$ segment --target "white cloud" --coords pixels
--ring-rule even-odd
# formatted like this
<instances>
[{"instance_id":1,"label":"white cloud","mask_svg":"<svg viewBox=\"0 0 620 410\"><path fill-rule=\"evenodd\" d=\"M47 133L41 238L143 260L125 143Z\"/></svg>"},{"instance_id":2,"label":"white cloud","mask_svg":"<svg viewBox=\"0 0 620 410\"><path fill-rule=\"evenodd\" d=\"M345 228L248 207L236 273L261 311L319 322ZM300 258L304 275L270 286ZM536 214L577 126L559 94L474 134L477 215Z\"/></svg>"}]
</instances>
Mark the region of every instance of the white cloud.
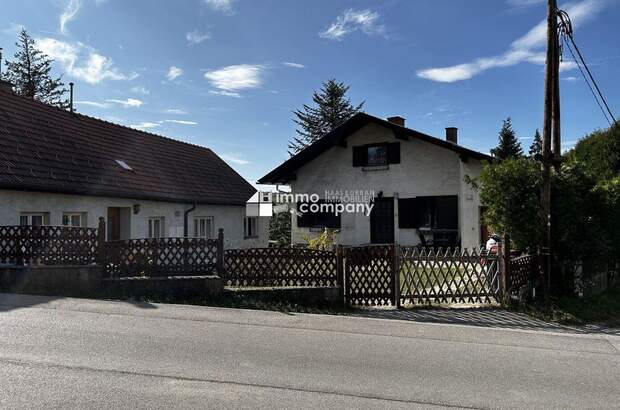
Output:
<instances>
[{"instance_id":1,"label":"white cloud","mask_svg":"<svg viewBox=\"0 0 620 410\"><path fill-rule=\"evenodd\" d=\"M161 123L170 123L184 125L198 125L198 123L193 121L177 120L170 120L169 119L161 121Z\"/></svg>"},{"instance_id":2,"label":"white cloud","mask_svg":"<svg viewBox=\"0 0 620 410\"><path fill-rule=\"evenodd\" d=\"M377 12L367 9L363 10L359 10L348 9L338 16L335 22L331 24L328 28L319 34L320 37L335 40L341 40L341 38L355 31L360 30L365 33L371 35L375 34L384 35L385 31L385 27L377 23L380 16Z\"/></svg>"},{"instance_id":3,"label":"white cloud","mask_svg":"<svg viewBox=\"0 0 620 410\"><path fill-rule=\"evenodd\" d=\"M219 155L220 157L221 158L225 161L231 162L240 165L247 165L251 163L251 161L242 158L242 155L237 153L234 153L230 154L223 154Z\"/></svg>"},{"instance_id":4,"label":"white cloud","mask_svg":"<svg viewBox=\"0 0 620 410\"><path fill-rule=\"evenodd\" d=\"M204 0L205 4L209 5L208 6L214 10L219 11L225 14L234 14L234 11L232 7L234 0Z\"/></svg>"},{"instance_id":5,"label":"white cloud","mask_svg":"<svg viewBox=\"0 0 620 410\"><path fill-rule=\"evenodd\" d=\"M150 94L150 92L146 87L142 86L135 86L130 89L133 93L148 95Z\"/></svg>"},{"instance_id":6,"label":"white cloud","mask_svg":"<svg viewBox=\"0 0 620 410\"><path fill-rule=\"evenodd\" d=\"M137 73L127 74L120 72L111 59L98 53L96 50L81 43L72 43L60 41L52 38L39 38L35 40L39 49L60 64L67 74L79 80L92 84L96 84L104 80L130 80L138 77Z\"/></svg>"},{"instance_id":7,"label":"white cloud","mask_svg":"<svg viewBox=\"0 0 620 410\"><path fill-rule=\"evenodd\" d=\"M8 26L0 30L2 33L15 38L24 27L22 24L11 22Z\"/></svg>"},{"instance_id":8,"label":"white cloud","mask_svg":"<svg viewBox=\"0 0 620 410\"><path fill-rule=\"evenodd\" d=\"M141 123L129 125L129 127L134 128L141 130L145 130L159 127L160 125L161 124L150 122L141 122Z\"/></svg>"},{"instance_id":9,"label":"white cloud","mask_svg":"<svg viewBox=\"0 0 620 410\"><path fill-rule=\"evenodd\" d=\"M93 101L83 100L85 101L75 101L75 104L78 105L82 105L95 107L104 109L109 108L110 105L106 103L102 103Z\"/></svg>"},{"instance_id":10,"label":"white cloud","mask_svg":"<svg viewBox=\"0 0 620 410\"><path fill-rule=\"evenodd\" d=\"M482 72L493 68L513 66L520 63L525 62L541 65L545 64L545 53L539 50L546 45L546 21L541 21L524 35L513 42L508 50L502 54L491 57L479 58L467 63L444 67L422 69L416 72L418 77L435 81L449 83L469 79ZM579 3L573 4L566 8L575 27L594 17L596 13L600 11L603 5L603 0L585 0ZM560 64L560 70L565 71L577 68L574 62L567 61Z\"/></svg>"},{"instance_id":11,"label":"white cloud","mask_svg":"<svg viewBox=\"0 0 620 410\"><path fill-rule=\"evenodd\" d=\"M209 93L213 95L218 95L231 97L240 98L241 96L240 94L236 92L232 92L221 90L218 91L214 90L210 90Z\"/></svg>"},{"instance_id":12,"label":"white cloud","mask_svg":"<svg viewBox=\"0 0 620 410\"><path fill-rule=\"evenodd\" d=\"M122 105L123 107L128 108L130 107L137 108L143 105L144 103L143 101L136 99L132 98L128 98L124 100L114 99L106 99L106 102Z\"/></svg>"},{"instance_id":13,"label":"white cloud","mask_svg":"<svg viewBox=\"0 0 620 410\"><path fill-rule=\"evenodd\" d=\"M305 68L305 65L299 63L291 62L283 62L282 64L289 67L294 68Z\"/></svg>"},{"instance_id":14,"label":"white cloud","mask_svg":"<svg viewBox=\"0 0 620 410\"><path fill-rule=\"evenodd\" d=\"M575 76L569 76L565 77L561 77L562 80L571 82L575 82L579 80L579 78Z\"/></svg>"},{"instance_id":15,"label":"white cloud","mask_svg":"<svg viewBox=\"0 0 620 410\"><path fill-rule=\"evenodd\" d=\"M187 113L187 112L181 109L175 108L170 108L165 111L165 112L169 114L182 115L186 115Z\"/></svg>"},{"instance_id":16,"label":"white cloud","mask_svg":"<svg viewBox=\"0 0 620 410\"><path fill-rule=\"evenodd\" d=\"M256 88L262 86L262 76L264 67L260 65L240 64L242 65L233 65L224 67L220 69L206 72L204 76L217 91L213 91L210 93L229 96L239 97L238 91L248 89Z\"/></svg>"},{"instance_id":17,"label":"white cloud","mask_svg":"<svg viewBox=\"0 0 620 410\"><path fill-rule=\"evenodd\" d=\"M187 39L189 45L192 45L199 44L211 38L211 37L210 33L205 32L201 32L197 30L193 30L195 31L189 32L186 35L186 41Z\"/></svg>"},{"instance_id":18,"label":"white cloud","mask_svg":"<svg viewBox=\"0 0 620 410\"><path fill-rule=\"evenodd\" d=\"M171 66L169 69L167 74L166 75L167 79L171 81L177 78L183 74L183 70L180 68L175 66Z\"/></svg>"},{"instance_id":19,"label":"white cloud","mask_svg":"<svg viewBox=\"0 0 620 410\"><path fill-rule=\"evenodd\" d=\"M81 6L81 0L68 0L67 4L66 4L65 8L59 18L60 32L64 34L65 32L66 24L73 20L77 14Z\"/></svg>"},{"instance_id":20,"label":"white cloud","mask_svg":"<svg viewBox=\"0 0 620 410\"><path fill-rule=\"evenodd\" d=\"M544 3L545 0L506 0L506 2L509 6L516 7L527 7L539 4Z\"/></svg>"}]
</instances>

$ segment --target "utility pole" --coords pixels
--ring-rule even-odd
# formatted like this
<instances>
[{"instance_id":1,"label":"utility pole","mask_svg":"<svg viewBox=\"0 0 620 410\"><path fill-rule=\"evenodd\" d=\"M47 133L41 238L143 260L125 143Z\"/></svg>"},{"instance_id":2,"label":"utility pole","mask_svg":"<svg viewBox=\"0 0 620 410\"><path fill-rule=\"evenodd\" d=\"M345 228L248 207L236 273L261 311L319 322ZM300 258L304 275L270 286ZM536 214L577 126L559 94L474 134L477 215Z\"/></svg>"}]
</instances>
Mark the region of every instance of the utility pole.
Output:
<instances>
[{"instance_id":1,"label":"utility pole","mask_svg":"<svg viewBox=\"0 0 620 410\"><path fill-rule=\"evenodd\" d=\"M556 73L559 69L559 52L557 48L557 9L556 0L548 0L547 21L547 46L545 80L544 115L541 169L542 178L541 201L543 234L541 251L544 257L544 277L545 295L549 295L551 284L551 217L550 213L551 205L551 165L553 161L552 144L552 133L556 127L559 132L559 103L554 103L559 95L559 83L556 84ZM559 143L559 133L554 142L554 149ZM560 153L556 151L556 155Z\"/></svg>"}]
</instances>

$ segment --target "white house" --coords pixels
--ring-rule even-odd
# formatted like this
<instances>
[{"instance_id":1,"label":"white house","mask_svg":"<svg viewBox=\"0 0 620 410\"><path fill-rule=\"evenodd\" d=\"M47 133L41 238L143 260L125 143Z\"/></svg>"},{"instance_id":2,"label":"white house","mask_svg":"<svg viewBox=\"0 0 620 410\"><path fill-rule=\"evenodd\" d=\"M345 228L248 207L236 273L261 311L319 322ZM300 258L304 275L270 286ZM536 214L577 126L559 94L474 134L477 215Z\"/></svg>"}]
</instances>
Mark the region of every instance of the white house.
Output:
<instances>
[{"instance_id":1,"label":"white house","mask_svg":"<svg viewBox=\"0 0 620 410\"><path fill-rule=\"evenodd\" d=\"M446 128L446 140L436 138L405 127L405 120L399 116L384 120L361 112L291 158L262 178L258 183L290 185L292 194L313 195L320 198L320 204L333 199L338 203L367 200L373 207L370 215L359 212L345 212L338 215L324 209L309 213L307 204L301 210L299 200L296 208L304 213L292 217L292 242L303 242L303 238L321 232L325 227L338 229L338 242L347 245L396 242L401 244L416 245L423 242L427 245L477 247L485 240L486 228L480 224L481 205L478 193L465 182L465 176L475 177L479 175L483 161L492 159L488 155L465 148L457 144L457 128Z\"/></svg>"},{"instance_id":2,"label":"white house","mask_svg":"<svg viewBox=\"0 0 620 410\"><path fill-rule=\"evenodd\" d=\"M256 190L210 149L121 126L83 115L63 110L13 94L8 83L0 81L0 225L59 225L97 227L99 218L105 217L108 240L170 236L215 237L219 228L224 228L225 247L253 247L268 246L268 218L245 217L245 203Z\"/></svg>"}]
</instances>

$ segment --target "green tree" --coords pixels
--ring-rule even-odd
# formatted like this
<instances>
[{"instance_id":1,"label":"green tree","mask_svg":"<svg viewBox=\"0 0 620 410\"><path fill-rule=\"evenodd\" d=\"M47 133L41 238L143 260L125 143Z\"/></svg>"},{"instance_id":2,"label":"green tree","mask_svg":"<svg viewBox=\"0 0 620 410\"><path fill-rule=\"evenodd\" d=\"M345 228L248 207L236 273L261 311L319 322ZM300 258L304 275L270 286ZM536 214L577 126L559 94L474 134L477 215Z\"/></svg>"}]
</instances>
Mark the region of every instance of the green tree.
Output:
<instances>
[{"instance_id":1,"label":"green tree","mask_svg":"<svg viewBox=\"0 0 620 410\"><path fill-rule=\"evenodd\" d=\"M616 125L608 129L596 131L579 140L573 149L566 154L567 160L579 162L583 164L585 172L599 181L607 180L620 175L620 125Z\"/></svg>"},{"instance_id":2,"label":"green tree","mask_svg":"<svg viewBox=\"0 0 620 410\"><path fill-rule=\"evenodd\" d=\"M27 33L25 29L22 29L18 36L18 40L15 45L18 49L14 56L14 61L5 61L6 68L5 79L14 85L14 89L17 94L63 108L68 107L68 102L65 96L67 92L61 77L53 78L51 75L52 64L53 60L37 48L34 39Z\"/></svg>"},{"instance_id":3,"label":"green tree","mask_svg":"<svg viewBox=\"0 0 620 410\"><path fill-rule=\"evenodd\" d=\"M341 82L337 82L334 78L323 83L319 91L314 90L312 100L316 106L303 105L302 109L294 111L294 121L298 127L296 131L297 135L288 143L288 151L291 156L294 155L326 134L362 110L364 102L354 106L346 96L350 87Z\"/></svg>"},{"instance_id":4,"label":"green tree","mask_svg":"<svg viewBox=\"0 0 620 410\"><path fill-rule=\"evenodd\" d=\"M529 155L534 158L537 155L541 155L542 153L542 138L540 134L538 129L537 128L532 143L530 146L529 151Z\"/></svg>"},{"instance_id":5,"label":"green tree","mask_svg":"<svg viewBox=\"0 0 620 410\"><path fill-rule=\"evenodd\" d=\"M285 247L290 245L291 241L291 224L292 214L289 212L277 212L279 213L274 213L270 220L269 229L269 240L278 247Z\"/></svg>"},{"instance_id":6,"label":"green tree","mask_svg":"<svg viewBox=\"0 0 620 410\"><path fill-rule=\"evenodd\" d=\"M523 151L512 127L511 120L509 116L503 123L502 127L499 133L498 141L498 146L491 150L491 154L495 157L501 160L523 156Z\"/></svg>"},{"instance_id":7,"label":"green tree","mask_svg":"<svg viewBox=\"0 0 620 410\"><path fill-rule=\"evenodd\" d=\"M484 216L485 222L497 233L509 233L517 248L523 249L536 246L540 239L540 203L539 199L540 187L540 170L538 164L530 158L522 157L518 158L509 158L501 162L484 165L480 176L476 180L468 179L468 181L474 188L479 189L481 202L487 207Z\"/></svg>"}]
</instances>

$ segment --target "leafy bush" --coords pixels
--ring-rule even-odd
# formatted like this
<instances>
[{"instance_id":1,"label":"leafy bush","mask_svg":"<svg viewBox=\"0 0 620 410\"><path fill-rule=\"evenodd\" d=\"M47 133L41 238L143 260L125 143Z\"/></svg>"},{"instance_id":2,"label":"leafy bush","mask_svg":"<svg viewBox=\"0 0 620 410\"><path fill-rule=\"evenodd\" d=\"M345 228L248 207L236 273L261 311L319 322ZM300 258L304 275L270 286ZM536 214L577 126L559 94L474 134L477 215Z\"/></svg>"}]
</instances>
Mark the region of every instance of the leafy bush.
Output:
<instances>
[{"instance_id":1,"label":"leafy bush","mask_svg":"<svg viewBox=\"0 0 620 410\"><path fill-rule=\"evenodd\" d=\"M540 172L538 164L530 158L521 157L517 158L510 158L500 162L485 165L479 178L475 180L469 179L470 183L480 191L481 202L487 207L484 216L485 223L498 233L506 232L510 234L515 246L520 249L538 244L541 238L540 189Z\"/></svg>"}]
</instances>

